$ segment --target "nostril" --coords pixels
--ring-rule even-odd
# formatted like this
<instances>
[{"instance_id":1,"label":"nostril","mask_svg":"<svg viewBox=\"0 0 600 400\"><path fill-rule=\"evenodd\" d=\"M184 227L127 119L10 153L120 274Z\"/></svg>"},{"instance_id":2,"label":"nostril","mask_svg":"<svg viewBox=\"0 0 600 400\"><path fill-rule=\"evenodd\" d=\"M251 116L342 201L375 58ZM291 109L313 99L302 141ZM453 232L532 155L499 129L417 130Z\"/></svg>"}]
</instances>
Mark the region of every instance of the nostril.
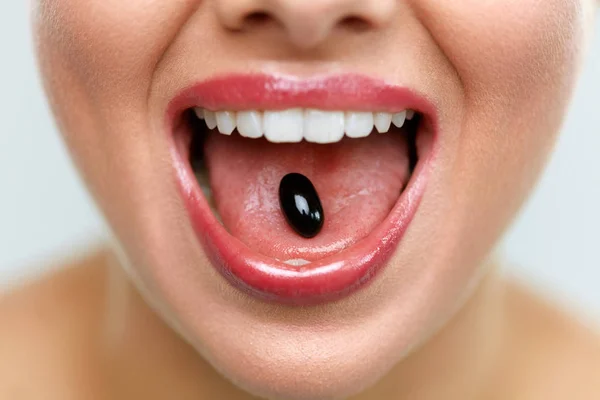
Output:
<instances>
[{"instance_id":1,"label":"nostril","mask_svg":"<svg viewBox=\"0 0 600 400\"><path fill-rule=\"evenodd\" d=\"M369 30L373 26L370 22L358 16L347 16L340 21L339 26L346 28L352 31L361 32Z\"/></svg>"},{"instance_id":2,"label":"nostril","mask_svg":"<svg viewBox=\"0 0 600 400\"><path fill-rule=\"evenodd\" d=\"M273 19L273 18L269 13L262 11L256 11L248 14L244 19L244 25L251 26L261 25L266 23Z\"/></svg>"}]
</instances>

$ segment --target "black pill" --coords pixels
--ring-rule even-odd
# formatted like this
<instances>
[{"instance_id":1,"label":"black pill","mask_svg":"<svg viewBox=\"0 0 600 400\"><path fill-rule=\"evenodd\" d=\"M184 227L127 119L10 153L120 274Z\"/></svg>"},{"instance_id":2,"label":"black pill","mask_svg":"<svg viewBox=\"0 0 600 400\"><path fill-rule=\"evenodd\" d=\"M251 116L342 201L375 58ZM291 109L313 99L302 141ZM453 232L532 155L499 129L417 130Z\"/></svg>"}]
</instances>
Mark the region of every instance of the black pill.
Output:
<instances>
[{"instance_id":1,"label":"black pill","mask_svg":"<svg viewBox=\"0 0 600 400\"><path fill-rule=\"evenodd\" d=\"M279 189L279 198L282 211L289 225L300 235L306 238L311 238L316 236L320 231L324 222L324 215L321 203L318 195L311 181L304 175L297 173L290 173L282 178Z\"/></svg>"}]
</instances>

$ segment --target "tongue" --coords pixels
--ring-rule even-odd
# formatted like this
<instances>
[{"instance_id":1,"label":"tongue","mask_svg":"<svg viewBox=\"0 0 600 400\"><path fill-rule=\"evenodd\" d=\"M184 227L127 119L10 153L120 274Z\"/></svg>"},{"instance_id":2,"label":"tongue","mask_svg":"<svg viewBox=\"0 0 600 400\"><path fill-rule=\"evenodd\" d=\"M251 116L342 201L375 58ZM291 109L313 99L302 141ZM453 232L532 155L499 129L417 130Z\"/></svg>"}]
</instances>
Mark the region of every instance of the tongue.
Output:
<instances>
[{"instance_id":1,"label":"tongue","mask_svg":"<svg viewBox=\"0 0 600 400\"><path fill-rule=\"evenodd\" d=\"M246 139L238 135L226 136L211 131L206 139L205 158L215 205L225 227L231 234L259 253L284 261L294 262L298 260L313 261L338 252L367 236L389 213L410 177L408 147L402 132L383 134L372 134L364 139L345 139L338 143L326 145L303 142L292 144L274 144L262 139ZM307 239L297 234L288 224L281 210L279 199L279 187L281 179L290 172L301 173L311 180L320 198L325 218L323 228L315 238Z\"/></svg>"}]
</instances>

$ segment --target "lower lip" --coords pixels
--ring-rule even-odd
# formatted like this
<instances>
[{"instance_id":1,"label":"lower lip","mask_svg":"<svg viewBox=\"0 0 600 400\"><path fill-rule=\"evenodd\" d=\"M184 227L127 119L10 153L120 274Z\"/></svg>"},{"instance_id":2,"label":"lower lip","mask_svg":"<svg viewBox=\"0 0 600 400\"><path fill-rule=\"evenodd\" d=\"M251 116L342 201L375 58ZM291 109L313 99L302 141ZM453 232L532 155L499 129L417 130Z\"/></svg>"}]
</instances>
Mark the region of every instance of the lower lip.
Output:
<instances>
[{"instance_id":1,"label":"lower lip","mask_svg":"<svg viewBox=\"0 0 600 400\"><path fill-rule=\"evenodd\" d=\"M404 235L414 216L422 199L435 149L430 148L426 159L420 160L407 187L386 219L364 239L342 252L304 266L292 266L257 253L228 233L214 215L195 179L190 164L183 159L174 141L171 150L180 191L190 216L192 225L203 247L213 266L235 287L249 295L267 301L293 305L311 305L334 301L345 297L368 284L389 261Z\"/></svg>"}]
</instances>

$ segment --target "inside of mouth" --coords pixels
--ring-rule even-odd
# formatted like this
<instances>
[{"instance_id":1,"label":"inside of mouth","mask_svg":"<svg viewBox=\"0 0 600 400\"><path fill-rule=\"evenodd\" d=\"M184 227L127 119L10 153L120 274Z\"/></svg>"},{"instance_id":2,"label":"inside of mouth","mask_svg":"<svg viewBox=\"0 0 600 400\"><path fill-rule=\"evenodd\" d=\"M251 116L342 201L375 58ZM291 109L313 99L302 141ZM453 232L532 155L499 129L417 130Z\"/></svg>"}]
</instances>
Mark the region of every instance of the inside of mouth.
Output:
<instances>
[{"instance_id":1,"label":"inside of mouth","mask_svg":"<svg viewBox=\"0 0 600 400\"><path fill-rule=\"evenodd\" d=\"M263 137L255 139L241 136L236 129L228 136L220 133L218 128L209 129L206 122L191 109L183 114L187 135L183 148L198 182L215 216L229 233L257 252L292 265L304 265L339 252L355 244L368 235L387 217L408 184L421 156L417 138L423 118L418 112L400 128L393 125L387 133L379 133L375 128L366 138L343 138L339 142L324 144L310 143L305 140L295 143L274 143ZM309 235L301 234L303 227L296 227L282 203L282 179L289 174L297 174L306 178L312 184L321 208L321 227ZM307 192L297 180L291 179L291 190L300 185L298 191L290 195ZM309 193L307 197L310 206L314 196ZM284 189L283 198L289 189Z\"/></svg>"}]
</instances>

